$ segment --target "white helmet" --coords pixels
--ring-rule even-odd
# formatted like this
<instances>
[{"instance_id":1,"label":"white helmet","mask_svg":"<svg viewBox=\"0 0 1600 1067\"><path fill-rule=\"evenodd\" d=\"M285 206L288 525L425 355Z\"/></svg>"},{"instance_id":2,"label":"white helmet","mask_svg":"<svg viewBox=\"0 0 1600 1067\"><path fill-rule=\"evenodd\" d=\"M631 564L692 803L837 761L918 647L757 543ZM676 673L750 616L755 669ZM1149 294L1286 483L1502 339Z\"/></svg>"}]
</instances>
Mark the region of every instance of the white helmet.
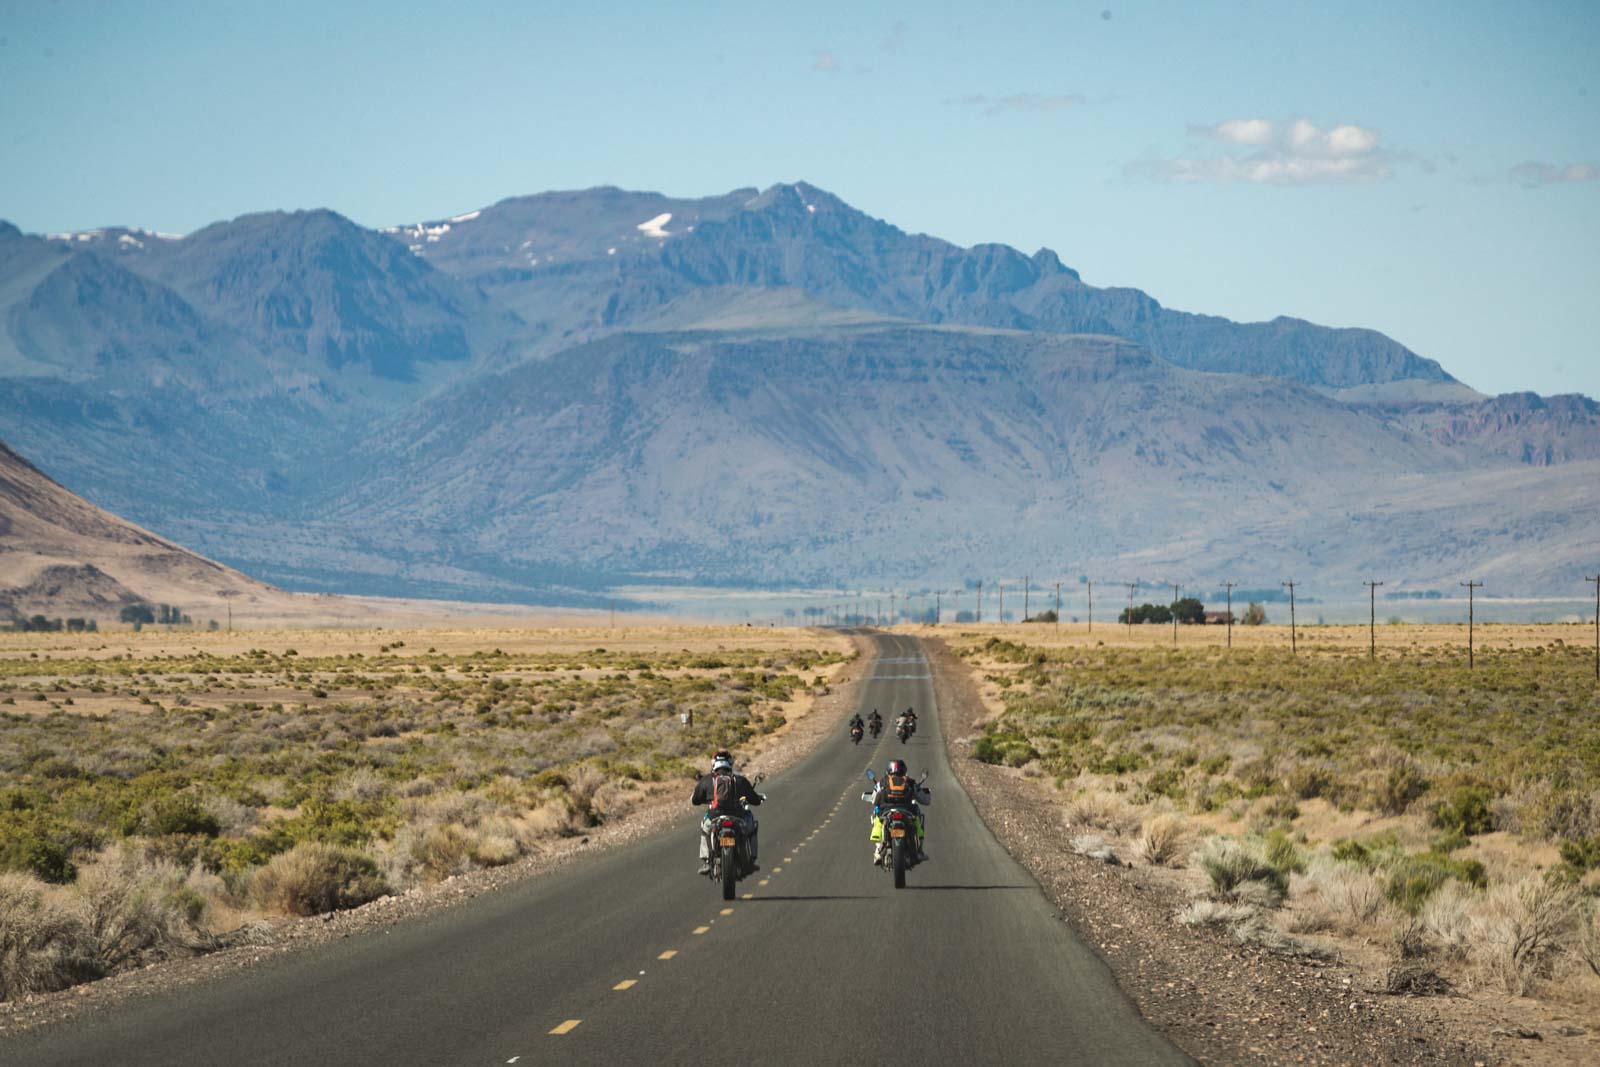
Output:
<instances>
[{"instance_id":1,"label":"white helmet","mask_svg":"<svg viewBox=\"0 0 1600 1067\"><path fill-rule=\"evenodd\" d=\"M711 767L712 774L714 774L720 771L732 771L733 767L733 761L730 753L724 750L715 754Z\"/></svg>"}]
</instances>

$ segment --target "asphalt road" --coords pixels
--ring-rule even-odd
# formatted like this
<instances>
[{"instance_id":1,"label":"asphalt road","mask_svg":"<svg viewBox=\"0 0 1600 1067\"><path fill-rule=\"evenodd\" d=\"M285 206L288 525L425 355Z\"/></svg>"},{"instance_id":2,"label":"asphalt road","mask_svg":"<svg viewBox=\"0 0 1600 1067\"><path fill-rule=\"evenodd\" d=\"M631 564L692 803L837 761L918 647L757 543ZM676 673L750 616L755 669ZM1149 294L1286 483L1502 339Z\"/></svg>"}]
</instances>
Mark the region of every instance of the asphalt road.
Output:
<instances>
[{"instance_id":1,"label":"asphalt road","mask_svg":"<svg viewBox=\"0 0 1600 1067\"><path fill-rule=\"evenodd\" d=\"M1031 878L992 837L949 771L927 661L914 638L878 634L879 655L863 688L862 713L917 708L920 731L903 747L890 733L852 745L843 726L811 756L761 785L770 801L759 809L763 871L739 884L741 899L726 905L712 882L697 876L694 817L655 839L596 857L429 918L291 955L227 977L0 1042L0 1064L35 1064L469 1064L763 1062L864 1062L1158 1064L1189 1061L1139 1017L1099 960L1073 937ZM931 767L926 863L912 870L904 891L870 863L864 769L882 766L902 754L915 774Z\"/></svg>"}]
</instances>

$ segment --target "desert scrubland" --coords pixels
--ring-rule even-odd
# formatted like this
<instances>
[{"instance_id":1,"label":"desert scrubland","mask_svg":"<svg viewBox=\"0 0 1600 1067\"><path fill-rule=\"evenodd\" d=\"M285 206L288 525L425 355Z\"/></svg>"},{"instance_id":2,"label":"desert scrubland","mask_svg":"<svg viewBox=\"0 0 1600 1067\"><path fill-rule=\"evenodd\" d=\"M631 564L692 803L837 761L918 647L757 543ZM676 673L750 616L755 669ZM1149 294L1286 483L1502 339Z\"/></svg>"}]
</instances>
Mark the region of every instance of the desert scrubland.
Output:
<instances>
[{"instance_id":1,"label":"desert scrubland","mask_svg":"<svg viewBox=\"0 0 1600 1067\"><path fill-rule=\"evenodd\" d=\"M1331 953L1363 964L1395 992L1464 991L1474 995L1537 998L1550 1010L1591 1018L1600 997L1600 690L1595 680L1592 625L1478 625L1475 668L1469 670L1466 626L1378 626L1376 659L1370 659L1368 627L1303 627L1293 655L1287 626L1235 627L1230 650L1222 627L1180 627L1174 648L1172 627L1044 625L939 628L976 675L990 718L969 741L972 756L1040 783L1053 799L1074 852L1160 871L1191 894L1173 922L1217 925L1244 943L1308 957Z\"/></svg>"},{"instance_id":2,"label":"desert scrubland","mask_svg":"<svg viewBox=\"0 0 1600 1067\"><path fill-rule=\"evenodd\" d=\"M276 916L321 914L482 868L509 864L682 790L718 745L734 746L746 757L808 708L854 653L846 638L812 631L665 626L580 629L452 629L360 631L174 632L0 635L0 998L53 990L156 960L226 944L232 932Z\"/></svg>"}]
</instances>

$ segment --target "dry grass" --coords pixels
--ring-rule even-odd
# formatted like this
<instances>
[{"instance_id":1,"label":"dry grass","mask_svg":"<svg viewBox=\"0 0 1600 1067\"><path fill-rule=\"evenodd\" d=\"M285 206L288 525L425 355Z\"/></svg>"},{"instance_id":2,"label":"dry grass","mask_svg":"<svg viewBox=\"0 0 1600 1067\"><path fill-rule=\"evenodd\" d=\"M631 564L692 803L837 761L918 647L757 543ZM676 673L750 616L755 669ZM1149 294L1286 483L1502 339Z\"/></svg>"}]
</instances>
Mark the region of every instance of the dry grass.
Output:
<instances>
[{"instance_id":1,"label":"dry grass","mask_svg":"<svg viewBox=\"0 0 1600 1067\"><path fill-rule=\"evenodd\" d=\"M1163 813L1146 821L1135 849L1140 858L1150 865L1178 867L1182 866L1189 850L1190 836L1187 822L1179 816Z\"/></svg>"},{"instance_id":2,"label":"dry grass","mask_svg":"<svg viewBox=\"0 0 1600 1067\"><path fill-rule=\"evenodd\" d=\"M1161 839L1180 818L1192 835L1212 837L1188 862L1206 876L1207 897L1186 912L1183 921L1226 925L1239 939L1279 951L1303 951L1294 938L1276 939L1264 926L1385 957L1385 965L1422 967L1444 984L1542 996L1592 1009L1600 1000L1600 934L1594 916L1600 894L1600 714L1587 631L1554 625L1481 627L1476 670L1468 671L1460 628L1394 626L1376 663L1367 661L1364 628L1306 628L1296 657L1281 631L1235 629L1235 649L1220 648L1220 631L1183 630L1177 651L1139 630L1032 627L960 627L952 645L972 664L991 715L972 749L978 759L1009 767L1031 767L1060 793L1069 834L1086 827L1111 837L1144 826L1136 847L1146 864L1161 866Z\"/></svg>"},{"instance_id":3,"label":"dry grass","mask_svg":"<svg viewBox=\"0 0 1600 1067\"><path fill-rule=\"evenodd\" d=\"M209 936L268 914L307 916L476 869L513 863L553 837L583 833L626 812L652 790L685 785L716 747L748 748L804 711L853 654L838 635L742 628L663 628L605 630L365 633L0 635L0 867L38 880L9 883L0 924L11 990L53 988L171 954L204 949Z\"/></svg>"}]
</instances>

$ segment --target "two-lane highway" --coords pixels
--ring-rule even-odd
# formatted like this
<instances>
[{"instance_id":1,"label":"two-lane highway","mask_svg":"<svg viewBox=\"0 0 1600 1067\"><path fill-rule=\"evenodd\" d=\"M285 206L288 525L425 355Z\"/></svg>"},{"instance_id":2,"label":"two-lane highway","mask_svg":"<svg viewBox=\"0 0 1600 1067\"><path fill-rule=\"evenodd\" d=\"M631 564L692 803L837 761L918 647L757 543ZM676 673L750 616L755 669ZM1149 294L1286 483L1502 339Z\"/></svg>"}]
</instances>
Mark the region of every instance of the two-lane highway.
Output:
<instances>
[{"instance_id":1,"label":"two-lane highway","mask_svg":"<svg viewBox=\"0 0 1600 1067\"><path fill-rule=\"evenodd\" d=\"M810 756L761 786L771 799L759 809L763 871L740 884L741 899L726 904L711 881L696 875L696 829L692 816L670 832L431 917L306 951L197 987L189 987L0 1043L5 1064L448 1064L686 1062L731 1055L758 1062L926 1059L948 1062L1159 1064L1188 1061L1138 1016L1100 961L1071 935L1030 877L993 838L949 771L928 663L916 639L881 633L859 711L917 709L919 732L904 746L890 732L853 746L843 725ZM928 862L912 870L905 891L871 863L864 772L902 754L916 774L929 767Z\"/></svg>"}]
</instances>

